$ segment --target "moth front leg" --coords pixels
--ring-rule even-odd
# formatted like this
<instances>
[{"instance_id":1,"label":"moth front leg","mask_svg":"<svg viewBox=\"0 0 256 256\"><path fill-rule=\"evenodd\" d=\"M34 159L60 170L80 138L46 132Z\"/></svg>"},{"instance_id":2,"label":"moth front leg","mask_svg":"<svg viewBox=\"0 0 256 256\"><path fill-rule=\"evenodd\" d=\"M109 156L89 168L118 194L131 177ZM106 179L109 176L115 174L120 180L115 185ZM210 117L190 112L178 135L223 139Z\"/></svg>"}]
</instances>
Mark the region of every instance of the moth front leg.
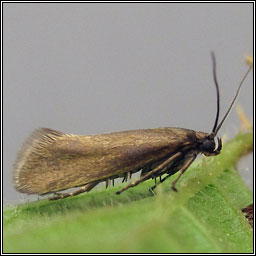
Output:
<instances>
[{"instance_id":1,"label":"moth front leg","mask_svg":"<svg viewBox=\"0 0 256 256\"><path fill-rule=\"evenodd\" d=\"M171 186L172 190L174 190L175 192L179 192L178 191L175 186L177 182L184 173L193 162L197 156L196 152L184 165L180 170L180 173L177 178L173 181Z\"/></svg>"}]
</instances>

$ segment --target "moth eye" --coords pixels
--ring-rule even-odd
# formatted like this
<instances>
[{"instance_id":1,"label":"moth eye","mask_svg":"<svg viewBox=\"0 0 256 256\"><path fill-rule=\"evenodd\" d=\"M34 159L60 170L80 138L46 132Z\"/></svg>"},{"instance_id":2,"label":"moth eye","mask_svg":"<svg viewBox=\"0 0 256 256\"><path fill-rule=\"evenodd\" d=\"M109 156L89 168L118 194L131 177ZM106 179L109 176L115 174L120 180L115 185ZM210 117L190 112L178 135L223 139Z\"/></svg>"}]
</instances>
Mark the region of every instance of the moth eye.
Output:
<instances>
[{"instance_id":1,"label":"moth eye","mask_svg":"<svg viewBox=\"0 0 256 256\"><path fill-rule=\"evenodd\" d=\"M201 149L204 151L209 152L213 152L215 149L216 144L215 144L214 140L210 140L206 139L202 144Z\"/></svg>"}]
</instances>

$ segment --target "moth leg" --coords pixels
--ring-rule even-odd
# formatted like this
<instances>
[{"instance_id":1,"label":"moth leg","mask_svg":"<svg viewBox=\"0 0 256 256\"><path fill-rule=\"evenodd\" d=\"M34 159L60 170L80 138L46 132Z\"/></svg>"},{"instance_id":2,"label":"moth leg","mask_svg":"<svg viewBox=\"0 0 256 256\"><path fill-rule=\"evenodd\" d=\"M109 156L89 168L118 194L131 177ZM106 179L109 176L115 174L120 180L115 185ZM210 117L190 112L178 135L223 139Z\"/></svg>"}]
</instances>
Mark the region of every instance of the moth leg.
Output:
<instances>
[{"instance_id":1,"label":"moth leg","mask_svg":"<svg viewBox=\"0 0 256 256\"><path fill-rule=\"evenodd\" d=\"M109 178L107 178L106 183L106 188L108 188L108 186L109 186L111 182Z\"/></svg>"},{"instance_id":2,"label":"moth leg","mask_svg":"<svg viewBox=\"0 0 256 256\"><path fill-rule=\"evenodd\" d=\"M87 185L83 186L79 189L73 192L67 193L55 193L55 196L49 198L49 200L56 200L66 198L71 196L75 196L82 193L87 192L88 192L99 183L97 182L92 182L94 183L85 184Z\"/></svg>"},{"instance_id":3,"label":"moth leg","mask_svg":"<svg viewBox=\"0 0 256 256\"><path fill-rule=\"evenodd\" d=\"M148 190L152 193L153 197L154 196L156 195L156 191L155 193L154 189L151 188L156 187L156 185L152 187Z\"/></svg>"},{"instance_id":4,"label":"moth leg","mask_svg":"<svg viewBox=\"0 0 256 256\"><path fill-rule=\"evenodd\" d=\"M178 191L175 186L175 185L177 182L187 169L192 163L195 159L197 156L197 154L194 154L190 159L190 160L186 162L184 166L180 169L180 173L178 177L173 181L171 186L172 190L176 191L176 192Z\"/></svg>"},{"instance_id":5,"label":"moth leg","mask_svg":"<svg viewBox=\"0 0 256 256\"><path fill-rule=\"evenodd\" d=\"M169 174L162 179L160 175L160 181L155 184L155 185L150 188L150 191L154 194L155 194L154 190L157 186L158 185L165 181L165 180L174 174L171 174L173 173Z\"/></svg>"},{"instance_id":6,"label":"moth leg","mask_svg":"<svg viewBox=\"0 0 256 256\"><path fill-rule=\"evenodd\" d=\"M173 155L166 160L155 168L143 176L139 179L135 181L123 188L119 191L116 192L116 194L119 194L131 187L133 187L146 180L152 177L152 175L153 175L158 172L164 168L173 161L177 158L181 156L182 154L181 152L177 152L177 153Z\"/></svg>"},{"instance_id":7,"label":"moth leg","mask_svg":"<svg viewBox=\"0 0 256 256\"><path fill-rule=\"evenodd\" d=\"M126 172L122 181L122 183L127 181L130 176L131 179L131 173L130 172Z\"/></svg>"}]
</instances>

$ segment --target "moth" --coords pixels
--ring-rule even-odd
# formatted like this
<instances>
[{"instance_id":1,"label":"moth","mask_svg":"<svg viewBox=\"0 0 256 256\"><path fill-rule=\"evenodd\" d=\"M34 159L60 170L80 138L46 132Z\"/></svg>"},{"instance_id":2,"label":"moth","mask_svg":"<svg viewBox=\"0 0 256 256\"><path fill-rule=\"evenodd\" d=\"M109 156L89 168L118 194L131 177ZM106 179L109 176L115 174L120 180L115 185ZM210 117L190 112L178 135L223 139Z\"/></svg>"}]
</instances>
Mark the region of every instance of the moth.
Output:
<instances>
[{"instance_id":1,"label":"moth","mask_svg":"<svg viewBox=\"0 0 256 256\"><path fill-rule=\"evenodd\" d=\"M215 139L218 132L229 113L237 97L241 87L251 68L247 72L240 83L235 96L222 120L218 123L219 117L220 102L219 89L216 73L216 62L214 53L211 53L213 65L213 76L217 94L217 111L213 128L211 133L189 130L191 129L164 127L166 128L134 130L125 131L96 135L83 136L79 135L68 134L46 128L41 128L34 131L25 142L17 156L14 166L13 176L13 180L16 190L23 193L45 195L43 194L54 193L50 200L55 200L77 195L84 192L88 192L99 183L105 181L107 186L117 178L123 177L123 181L127 180L134 173L141 171L140 178L128 184L116 193L119 194L130 188L135 186L149 179L159 177L159 181L150 189L153 191L157 185L163 182L169 177L179 171L180 172L176 179L172 182L171 188L176 191L176 183L200 153L209 156L214 156L220 154L222 147L222 142L220 138ZM75 191L70 193L60 192L74 187L80 187Z\"/></svg>"}]
</instances>

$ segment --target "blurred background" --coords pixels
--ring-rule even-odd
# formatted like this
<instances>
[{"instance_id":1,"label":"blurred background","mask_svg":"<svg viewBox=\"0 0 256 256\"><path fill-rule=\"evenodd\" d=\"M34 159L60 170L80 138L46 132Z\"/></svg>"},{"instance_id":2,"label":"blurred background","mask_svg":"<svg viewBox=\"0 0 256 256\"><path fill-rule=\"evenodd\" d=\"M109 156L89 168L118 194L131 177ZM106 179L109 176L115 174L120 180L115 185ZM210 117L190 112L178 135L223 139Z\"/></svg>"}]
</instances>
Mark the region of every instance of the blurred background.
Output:
<instances>
[{"instance_id":1,"label":"blurred background","mask_svg":"<svg viewBox=\"0 0 256 256\"><path fill-rule=\"evenodd\" d=\"M5 205L38 198L15 192L12 183L12 165L23 142L34 129L41 127L47 127L68 133L88 135L126 130L165 127L181 127L211 133L216 113L216 92L214 87L210 51L214 50L217 61L217 73L221 98L221 118L226 111L244 74L248 68L245 64L245 55L253 55L253 3L118 3L3 3L3 10L3 180L3 198ZM245 82L237 101L249 119L253 119L253 74L251 73ZM232 138L240 129L240 121L234 108L218 135ZM253 159L251 155L244 158L239 164L240 171L249 187L253 187Z\"/></svg>"}]
</instances>

